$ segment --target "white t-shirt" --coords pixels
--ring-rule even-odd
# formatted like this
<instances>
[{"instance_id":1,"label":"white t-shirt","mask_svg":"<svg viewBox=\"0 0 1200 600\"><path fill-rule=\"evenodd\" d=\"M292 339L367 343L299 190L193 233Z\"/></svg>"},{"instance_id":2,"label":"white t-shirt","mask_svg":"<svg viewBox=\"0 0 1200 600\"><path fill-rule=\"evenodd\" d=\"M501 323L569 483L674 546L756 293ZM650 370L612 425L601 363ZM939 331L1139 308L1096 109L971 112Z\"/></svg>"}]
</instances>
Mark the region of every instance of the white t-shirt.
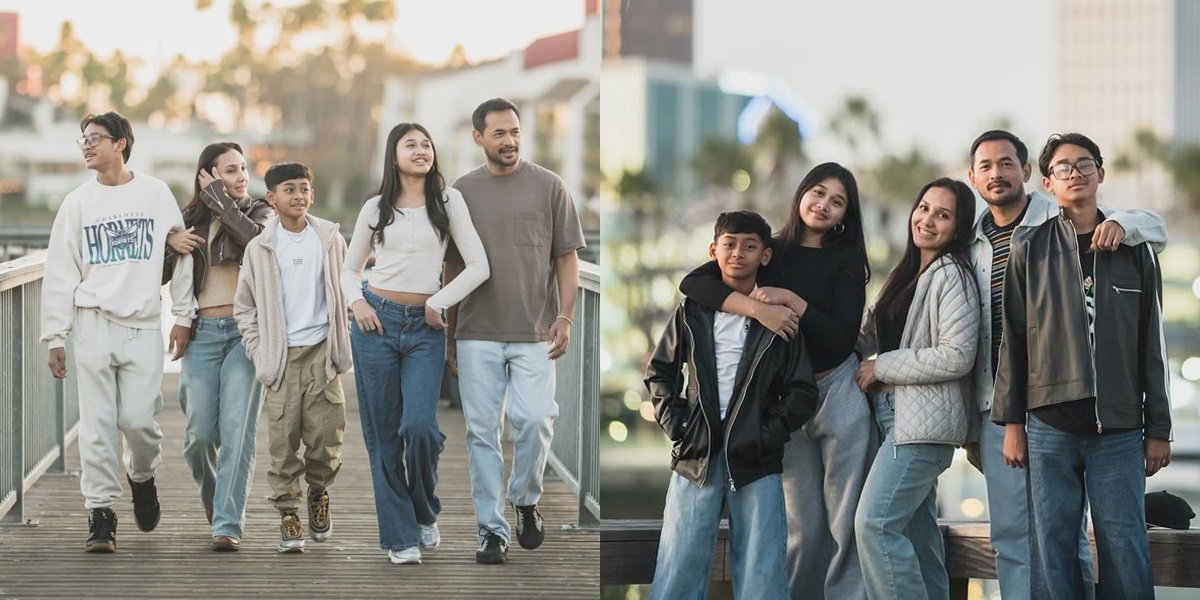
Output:
<instances>
[{"instance_id":1,"label":"white t-shirt","mask_svg":"<svg viewBox=\"0 0 1200 600\"><path fill-rule=\"evenodd\" d=\"M727 410L731 403L738 366L744 349L749 322L749 318L717 310L714 320L714 343L716 359L716 370L719 398L720 419L725 420Z\"/></svg>"},{"instance_id":2,"label":"white t-shirt","mask_svg":"<svg viewBox=\"0 0 1200 600\"><path fill-rule=\"evenodd\" d=\"M324 262L324 251L319 236L313 227L307 225L301 233L292 233L277 222L275 253L281 278L288 347L309 346L323 341L328 335L329 317L325 285Z\"/></svg>"}]
</instances>

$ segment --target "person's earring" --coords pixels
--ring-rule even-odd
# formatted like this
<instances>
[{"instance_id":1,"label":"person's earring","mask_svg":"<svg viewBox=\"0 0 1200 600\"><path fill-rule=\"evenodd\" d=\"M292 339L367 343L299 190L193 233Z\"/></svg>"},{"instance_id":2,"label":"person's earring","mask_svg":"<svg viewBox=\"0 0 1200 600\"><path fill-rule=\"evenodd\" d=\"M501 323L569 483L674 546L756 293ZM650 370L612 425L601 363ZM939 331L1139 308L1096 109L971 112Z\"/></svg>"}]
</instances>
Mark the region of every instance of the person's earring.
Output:
<instances>
[{"instance_id":1,"label":"person's earring","mask_svg":"<svg viewBox=\"0 0 1200 600\"><path fill-rule=\"evenodd\" d=\"M843 222L839 222L831 229L834 233L839 235L843 233L845 229L845 226Z\"/></svg>"}]
</instances>

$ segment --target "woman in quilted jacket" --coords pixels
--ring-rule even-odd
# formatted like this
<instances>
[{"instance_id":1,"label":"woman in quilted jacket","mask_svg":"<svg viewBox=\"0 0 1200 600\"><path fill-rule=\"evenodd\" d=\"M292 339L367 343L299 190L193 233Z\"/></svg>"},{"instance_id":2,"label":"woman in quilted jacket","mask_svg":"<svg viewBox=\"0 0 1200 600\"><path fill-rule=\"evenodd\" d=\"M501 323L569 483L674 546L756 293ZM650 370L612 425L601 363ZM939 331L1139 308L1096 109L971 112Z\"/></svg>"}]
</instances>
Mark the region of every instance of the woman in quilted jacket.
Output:
<instances>
[{"instance_id":1,"label":"woman in quilted jacket","mask_svg":"<svg viewBox=\"0 0 1200 600\"><path fill-rule=\"evenodd\" d=\"M922 188L912 208L907 245L901 261L891 272L879 296L865 317L857 349L865 358L857 372L857 384L873 398L875 418L884 440L864 484L855 519L857 545L869 598L949 598L942 537L937 524L936 484L938 476L950 466L954 450L975 436L970 376L976 352L980 305L970 266L969 247L973 239L974 195L965 183L941 177Z\"/></svg>"}]
</instances>

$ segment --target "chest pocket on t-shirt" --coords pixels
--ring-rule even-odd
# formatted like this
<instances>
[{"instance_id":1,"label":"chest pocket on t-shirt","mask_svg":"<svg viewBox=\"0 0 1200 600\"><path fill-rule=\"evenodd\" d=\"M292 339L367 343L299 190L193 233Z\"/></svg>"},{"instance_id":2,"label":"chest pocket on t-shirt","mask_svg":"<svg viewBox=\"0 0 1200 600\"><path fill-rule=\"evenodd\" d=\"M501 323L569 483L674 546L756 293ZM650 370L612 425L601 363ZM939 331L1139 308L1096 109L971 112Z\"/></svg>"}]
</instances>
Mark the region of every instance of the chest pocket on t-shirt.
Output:
<instances>
[{"instance_id":1,"label":"chest pocket on t-shirt","mask_svg":"<svg viewBox=\"0 0 1200 600\"><path fill-rule=\"evenodd\" d=\"M549 235L548 228L541 213L533 212L517 212L515 216L515 245L520 246L546 246Z\"/></svg>"}]
</instances>

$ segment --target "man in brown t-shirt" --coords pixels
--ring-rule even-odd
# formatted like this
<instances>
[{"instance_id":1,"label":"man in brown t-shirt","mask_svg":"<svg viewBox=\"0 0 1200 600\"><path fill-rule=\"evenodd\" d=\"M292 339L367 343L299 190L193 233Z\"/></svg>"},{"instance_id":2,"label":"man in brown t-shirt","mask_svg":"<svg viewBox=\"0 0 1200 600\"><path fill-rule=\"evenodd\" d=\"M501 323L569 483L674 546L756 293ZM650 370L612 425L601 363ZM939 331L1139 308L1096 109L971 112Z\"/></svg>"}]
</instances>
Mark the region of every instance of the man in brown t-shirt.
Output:
<instances>
[{"instance_id":1,"label":"man in brown t-shirt","mask_svg":"<svg viewBox=\"0 0 1200 600\"><path fill-rule=\"evenodd\" d=\"M559 409L554 399L554 360L564 355L569 343L578 283L578 250L586 245L571 196L558 175L520 157L519 111L510 101L498 97L481 104L473 113L473 138L485 152L486 164L460 177L453 186L462 193L488 257L492 276L449 313L447 357L452 374L461 369L460 390L466 422L473 500L479 531L478 563L504 563L511 536L503 505L503 457L500 442L506 394L508 418L514 433L514 459L506 496L516 511L518 541L523 548L534 549L543 542L543 524L536 506L542 491L542 478ZM446 281L452 280L464 266L453 246L447 251Z\"/></svg>"}]
</instances>

